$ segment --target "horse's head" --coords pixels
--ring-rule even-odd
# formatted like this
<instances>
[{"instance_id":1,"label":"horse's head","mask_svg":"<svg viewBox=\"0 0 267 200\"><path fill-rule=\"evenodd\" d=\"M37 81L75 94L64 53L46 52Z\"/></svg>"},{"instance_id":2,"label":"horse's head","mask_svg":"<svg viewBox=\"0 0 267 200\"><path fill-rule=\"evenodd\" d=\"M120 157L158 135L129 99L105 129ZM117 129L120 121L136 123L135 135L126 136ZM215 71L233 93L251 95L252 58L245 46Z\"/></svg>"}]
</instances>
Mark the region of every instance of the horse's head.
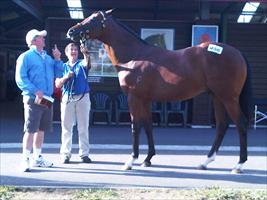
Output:
<instances>
[{"instance_id":1,"label":"horse's head","mask_svg":"<svg viewBox=\"0 0 267 200\"><path fill-rule=\"evenodd\" d=\"M112 11L113 10L109 10L107 11L99 11L94 13L90 16L85 19L81 22L73 26L69 29L67 33L67 37L76 42L81 41L83 42L89 39L96 39L101 35L102 31L105 27L105 22L107 15L109 15Z\"/></svg>"}]
</instances>

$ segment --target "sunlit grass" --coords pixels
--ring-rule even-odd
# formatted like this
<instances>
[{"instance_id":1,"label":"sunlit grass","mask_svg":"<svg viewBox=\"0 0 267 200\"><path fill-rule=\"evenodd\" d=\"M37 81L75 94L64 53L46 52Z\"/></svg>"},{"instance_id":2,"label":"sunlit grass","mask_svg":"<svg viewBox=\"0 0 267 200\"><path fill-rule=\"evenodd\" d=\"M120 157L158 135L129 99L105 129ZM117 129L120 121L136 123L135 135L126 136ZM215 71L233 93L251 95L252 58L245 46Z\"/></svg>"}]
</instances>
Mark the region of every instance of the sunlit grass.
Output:
<instances>
[{"instance_id":1,"label":"sunlit grass","mask_svg":"<svg viewBox=\"0 0 267 200\"><path fill-rule=\"evenodd\" d=\"M0 200L7 200L12 199L13 195L14 197L15 187L5 186L4 186L0 186Z\"/></svg>"},{"instance_id":2,"label":"sunlit grass","mask_svg":"<svg viewBox=\"0 0 267 200\"><path fill-rule=\"evenodd\" d=\"M213 188L202 189L198 189L194 190L193 194L195 195L191 196L195 199L204 200L204 199L221 200L267 200L267 190L247 189L223 189L219 187L211 187Z\"/></svg>"},{"instance_id":3,"label":"sunlit grass","mask_svg":"<svg viewBox=\"0 0 267 200\"><path fill-rule=\"evenodd\" d=\"M67 189L45 188L24 188L16 187L0 186L0 200L13 200L36 199L37 196L38 199L53 200L57 199L64 200L70 199L75 200L143 200L159 200L163 199L170 200L228 200L267 200L267 189L229 189L218 187L201 188L191 189L129 189L110 189L100 188L78 189Z\"/></svg>"},{"instance_id":4,"label":"sunlit grass","mask_svg":"<svg viewBox=\"0 0 267 200\"><path fill-rule=\"evenodd\" d=\"M76 193L75 198L76 199L96 200L102 200L106 199L110 200L113 199L117 199L119 198L117 192L113 189L88 189L84 190L81 190Z\"/></svg>"},{"instance_id":5,"label":"sunlit grass","mask_svg":"<svg viewBox=\"0 0 267 200\"><path fill-rule=\"evenodd\" d=\"M267 191L262 189L263 190L249 189L223 189L219 187L210 187L212 188L196 189L182 189L184 190L176 189L91 189L79 191L77 192L76 197L77 200L109 200L116 199L133 200L168 199L182 199L186 200L190 199L197 200L267 200Z\"/></svg>"}]
</instances>

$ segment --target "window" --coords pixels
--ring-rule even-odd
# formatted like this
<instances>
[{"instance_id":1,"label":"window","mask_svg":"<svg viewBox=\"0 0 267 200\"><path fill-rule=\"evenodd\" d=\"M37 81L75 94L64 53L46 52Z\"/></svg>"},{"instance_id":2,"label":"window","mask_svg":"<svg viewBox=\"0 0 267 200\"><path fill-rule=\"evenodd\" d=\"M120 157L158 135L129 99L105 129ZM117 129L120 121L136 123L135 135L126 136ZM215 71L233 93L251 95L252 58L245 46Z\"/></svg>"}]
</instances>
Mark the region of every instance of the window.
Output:
<instances>
[{"instance_id":1,"label":"window","mask_svg":"<svg viewBox=\"0 0 267 200\"><path fill-rule=\"evenodd\" d=\"M113 77L117 77L117 72L115 68L112 64L104 48L104 44L101 42L97 40L88 40L86 43L87 46L89 50L91 61L91 69L89 75L90 76L98 76Z\"/></svg>"}]
</instances>

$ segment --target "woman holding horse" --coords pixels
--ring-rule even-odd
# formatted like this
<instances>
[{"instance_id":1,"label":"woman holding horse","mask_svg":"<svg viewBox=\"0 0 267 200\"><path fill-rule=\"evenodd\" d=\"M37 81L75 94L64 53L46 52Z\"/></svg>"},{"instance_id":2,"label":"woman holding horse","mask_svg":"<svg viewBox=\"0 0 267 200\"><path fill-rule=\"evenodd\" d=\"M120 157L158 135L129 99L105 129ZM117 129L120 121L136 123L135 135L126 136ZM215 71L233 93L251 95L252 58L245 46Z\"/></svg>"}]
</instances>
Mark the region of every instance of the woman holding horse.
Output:
<instances>
[{"instance_id":1,"label":"woman holding horse","mask_svg":"<svg viewBox=\"0 0 267 200\"><path fill-rule=\"evenodd\" d=\"M77 124L78 133L79 137L79 155L82 162L87 163L91 163L91 159L89 157L89 118L91 105L89 92L90 90L87 79L88 70L91 68L90 57L87 48L83 45L81 45L81 52L83 53L84 59L82 60L78 59L78 46L74 43L69 43L65 48L65 53L68 58L68 62L63 64L63 72L61 78L57 78L55 82L57 88L62 88L61 111L61 128L62 126L61 141L62 143L60 151L61 155L61 162L65 164L69 163L71 156L72 144L73 126Z\"/></svg>"}]
</instances>

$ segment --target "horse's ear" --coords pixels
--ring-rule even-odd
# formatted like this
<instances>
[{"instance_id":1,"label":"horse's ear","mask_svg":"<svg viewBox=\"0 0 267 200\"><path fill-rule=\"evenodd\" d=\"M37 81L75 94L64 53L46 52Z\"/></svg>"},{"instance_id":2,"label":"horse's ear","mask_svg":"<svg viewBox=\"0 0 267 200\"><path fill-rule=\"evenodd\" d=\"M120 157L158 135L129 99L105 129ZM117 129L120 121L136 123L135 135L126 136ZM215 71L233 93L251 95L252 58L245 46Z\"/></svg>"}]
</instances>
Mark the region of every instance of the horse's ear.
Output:
<instances>
[{"instance_id":1,"label":"horse's ear","mask_svg":"<svg viewBox=\"0 0 267 200\"><path fill-rule=\"evenodd\" d=\"M104 12L108 15L111 15L112 13L115 9L114 8L106 11Z\"/></svg>"}]
</instances>

